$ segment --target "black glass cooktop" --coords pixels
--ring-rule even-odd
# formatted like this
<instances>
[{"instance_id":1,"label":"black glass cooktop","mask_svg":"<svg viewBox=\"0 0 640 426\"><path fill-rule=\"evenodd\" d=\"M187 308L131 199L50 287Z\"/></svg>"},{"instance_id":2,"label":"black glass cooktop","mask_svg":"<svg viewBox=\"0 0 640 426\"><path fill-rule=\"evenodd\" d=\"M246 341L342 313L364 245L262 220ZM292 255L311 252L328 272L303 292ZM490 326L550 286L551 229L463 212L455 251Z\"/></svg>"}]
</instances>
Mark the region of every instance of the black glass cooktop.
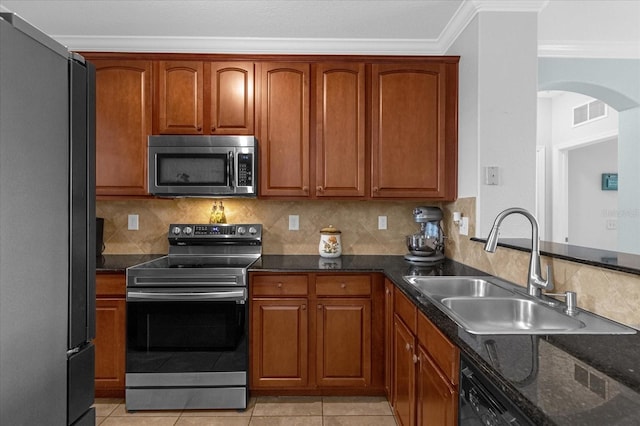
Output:
<instances>
[{"instance_id":1,"label":"black glass cooktop","mask_svg":"<svg viewBox=\"0 0 640 426\"><path fill-rule=\"evenodd\" d=\"M165 256L155 260L135 266L135 268L144 269L191 268L248 268L258 257L236 256Z\"/></svg>"}]
</instances>

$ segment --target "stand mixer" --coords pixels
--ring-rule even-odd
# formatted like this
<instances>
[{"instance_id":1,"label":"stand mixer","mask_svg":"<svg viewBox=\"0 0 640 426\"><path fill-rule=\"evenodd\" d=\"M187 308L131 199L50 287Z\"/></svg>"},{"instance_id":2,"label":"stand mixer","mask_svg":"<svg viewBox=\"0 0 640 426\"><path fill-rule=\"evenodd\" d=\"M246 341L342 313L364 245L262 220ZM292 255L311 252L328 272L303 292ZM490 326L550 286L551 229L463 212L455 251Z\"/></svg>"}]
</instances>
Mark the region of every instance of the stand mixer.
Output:
<instances>
[{"instance_id":1,"label":"stand mixer","mask_svg":"<svg viewBox=\"0 0 640 426\"><path fill-rule=\"evenodd\" d=\"M406 243L410 253L406 254L404 257L407 261L418 263L433 263L444 259L444 238L440 222L443 217L441 209L437 207L416 207L413 211L414 221L420 224L420 231L414 234L406 236Z\"/></svg>"}]
</instances>

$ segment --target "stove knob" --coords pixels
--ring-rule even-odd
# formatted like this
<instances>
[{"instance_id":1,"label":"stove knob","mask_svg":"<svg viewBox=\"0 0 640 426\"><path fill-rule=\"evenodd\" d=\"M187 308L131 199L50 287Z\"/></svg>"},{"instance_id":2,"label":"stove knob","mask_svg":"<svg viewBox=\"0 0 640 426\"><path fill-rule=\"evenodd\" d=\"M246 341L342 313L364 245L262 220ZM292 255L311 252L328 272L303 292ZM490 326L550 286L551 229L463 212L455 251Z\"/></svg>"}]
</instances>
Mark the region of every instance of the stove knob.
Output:
<instances>
[{"instance_id":1,"label":"stove knob","mask_svg":"<svg viewBox=\"0 0 640 426\"><path fill-rule=\"evenodd\" d=\"M193 231L194 230L190 227L189 226L185 227L183 231L185 235L191 235Z\"/></svg>"},{"instance_id":2,"label":"stove knob","mask_svg":"<svg viewBox=\"0 0 640 426\"><path fill-rule=\"evenodd\" d=\"M240 235L244 235L246 233L246 229L242 226L241 226L237 228L237 234Z\"/></svg>"},{"instance_id":3,"label":"stove knob","mask_svg":"<svg viewBox=\"0 0 640 426\"><path fill-rule=\"evenodd\" d=\"M179 235L181 232L181 231L180 227L177 226L172 229L172 233L175 235Z\"/></svg>"},{"instance_id":4,"label":"stove knob","mask_svg":"<svg viewBox=\"0 0 640 426\"><path fill-rule=\"evenodd\" d=\"M255 227L251 227L249 228L249 232L251 235L255 235L257 233L257 229Z\"/></svg>"}]
</instances>

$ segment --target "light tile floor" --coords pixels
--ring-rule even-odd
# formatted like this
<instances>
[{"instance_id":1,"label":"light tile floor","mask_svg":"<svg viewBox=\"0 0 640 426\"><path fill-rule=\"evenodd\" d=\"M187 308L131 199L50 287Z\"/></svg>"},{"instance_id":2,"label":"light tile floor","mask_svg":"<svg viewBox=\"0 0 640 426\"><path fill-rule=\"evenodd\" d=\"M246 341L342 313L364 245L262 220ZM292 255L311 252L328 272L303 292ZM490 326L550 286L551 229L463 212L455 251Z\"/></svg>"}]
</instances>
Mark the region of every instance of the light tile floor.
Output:
<instances>
[{"instance_id":1,"label":"light tile floor","mask_svg":"<svg viewBox=\"0 0 640 426\"><path fill-rule=\"evenodd\" d=\"M95 403L97 419L96 424L102 426L219 426L348 426L396 426L388 401L383 397L258 397L251 399L247 410L240 412L236 410L195 410L173 411L141 411L130 413L126 411L124 401L120 399L96 399Z\"/></svg>"}]
</instances>

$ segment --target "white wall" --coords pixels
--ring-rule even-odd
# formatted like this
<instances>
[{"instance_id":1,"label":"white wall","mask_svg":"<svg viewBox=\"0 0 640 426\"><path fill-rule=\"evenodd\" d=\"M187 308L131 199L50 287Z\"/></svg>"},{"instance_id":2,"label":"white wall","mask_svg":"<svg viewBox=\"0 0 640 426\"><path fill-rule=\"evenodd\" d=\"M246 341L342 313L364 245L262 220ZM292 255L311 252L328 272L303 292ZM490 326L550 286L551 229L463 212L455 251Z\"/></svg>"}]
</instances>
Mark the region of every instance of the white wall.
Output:
<instances>
[{"instance_id":1,"label":"white wall","mask_svg":"<svg viewBox=\"0 0 640 426\"><path fill-rule=\"evenodd\" d=\"M462 56L460 71L459 126L459 198L477 196L476 213L476 236L487 236L496 215L505 208L517 206L533 211L535 207L535 171L537 75L537 14L530 12L480 12L460 35L446 54ZM500 232L504 236L531 236L530 225L523 217L506 220ZM486 166L498 166L500 173L499 185L493 186L484 185L482 179L483 171Z\"/></svg>"}]
</instances>

